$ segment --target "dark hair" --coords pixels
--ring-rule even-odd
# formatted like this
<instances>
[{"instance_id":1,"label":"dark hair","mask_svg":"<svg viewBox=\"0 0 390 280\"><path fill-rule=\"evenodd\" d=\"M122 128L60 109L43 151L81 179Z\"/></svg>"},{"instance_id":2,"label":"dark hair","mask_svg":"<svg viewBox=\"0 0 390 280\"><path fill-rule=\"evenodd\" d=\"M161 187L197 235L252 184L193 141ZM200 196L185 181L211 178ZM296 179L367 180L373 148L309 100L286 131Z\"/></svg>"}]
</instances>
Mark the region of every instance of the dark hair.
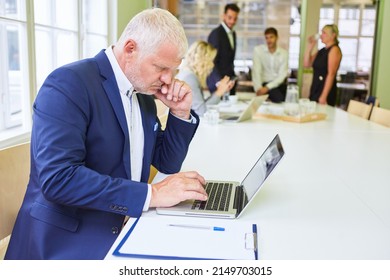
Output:
<instances>
[{"instance_id":1,"label":"dark hair","mask_svg":"<svg viewBox=\"0 0 390 280\"><path fill-rule=\"evenodd\" d=\"M227 4L225 7L224 12L226 14L228 10L232 10L238 13L240 12L240 8L236 5L238 4L233 3L229 3L231 4Z\"/></svg>"},{"instance_id":2,"label":"dark hair","mask_svg":"<svg viewBox=\"0 0 390 280\"><path fill-rule=\"evenodd\" d=\"M277 38L278 37L278 33L276 29L274 27L270 27L268 28L264 31L264 35L270 34L274 34Z\"/></svg>"}]
</instances>

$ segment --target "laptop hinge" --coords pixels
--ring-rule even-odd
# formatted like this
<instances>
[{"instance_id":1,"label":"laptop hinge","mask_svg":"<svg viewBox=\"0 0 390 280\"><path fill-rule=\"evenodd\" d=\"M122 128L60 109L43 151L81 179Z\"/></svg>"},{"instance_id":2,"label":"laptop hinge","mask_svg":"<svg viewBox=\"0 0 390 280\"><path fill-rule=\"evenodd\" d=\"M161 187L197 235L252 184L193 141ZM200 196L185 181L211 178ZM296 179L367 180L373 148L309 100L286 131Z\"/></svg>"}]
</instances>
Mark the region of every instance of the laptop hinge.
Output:
<instances>
[{"instance_id":1,"label":"laptop hinge","mask_svg":"<svg viewBox=\"0 0 390 280\"><path fill-rule=\"evenodd\" d=\"M235 197L233 207L235 209L237 209L237 215L239 214L248 202L248 198L244 190L244 188L241 184L240 186L237 186L235 192Z\"/></svg>"}]
</instances>

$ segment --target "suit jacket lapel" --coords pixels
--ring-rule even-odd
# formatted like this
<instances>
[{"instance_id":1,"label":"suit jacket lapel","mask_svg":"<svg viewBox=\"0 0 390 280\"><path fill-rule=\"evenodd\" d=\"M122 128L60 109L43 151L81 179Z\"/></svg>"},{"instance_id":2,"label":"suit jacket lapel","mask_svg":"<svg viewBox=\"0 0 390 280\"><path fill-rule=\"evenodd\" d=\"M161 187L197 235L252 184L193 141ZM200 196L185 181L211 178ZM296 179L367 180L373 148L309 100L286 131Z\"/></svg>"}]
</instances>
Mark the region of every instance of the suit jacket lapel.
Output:
<instances>
[{"instance_id":1,"label":"suit jacket lapel","mask_svg":"<svg viewBox=\"0 0 390 280\"><path fill-rule=\"evenodd\" d=\"M234 48L234 52L236 49L236 45L237 47L236 40L236 33L237 32L233 31L233 36Z\"/></svg>"},{"instance_id":2,"label":"suit jacket lapel","mask_svg":"<svg viewBox=\"0 0 390 280\"><path fill-rule=\"evenodd\" d=\"M131 171L130 160L130 148L129 133L126 120L126 116L124 110L117 83L111 66L108 59L103 50L95 57L99 67L102 76L107 79L101 83L112 106L114 112L122 130L125 141L124 142L124 146L123 161L125 168L126 174L129 179L131 178L130 169Z\"/></svg>"}]
</instances>

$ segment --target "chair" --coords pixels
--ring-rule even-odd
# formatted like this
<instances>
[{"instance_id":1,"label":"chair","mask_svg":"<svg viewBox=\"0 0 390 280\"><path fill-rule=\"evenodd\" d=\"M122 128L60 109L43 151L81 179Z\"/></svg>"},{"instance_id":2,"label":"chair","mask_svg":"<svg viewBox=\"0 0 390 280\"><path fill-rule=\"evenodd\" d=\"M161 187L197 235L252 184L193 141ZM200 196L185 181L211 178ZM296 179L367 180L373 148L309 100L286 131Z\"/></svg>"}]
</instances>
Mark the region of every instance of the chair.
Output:
<instances>
[{"instance_id":1,"label":"chair","mask_svg":"<svg viewBox=\"0 0 390 280\"><path fill-rule=\"evenodd\" d=\"M366 104L372 104L374 108L375 107L379 107L379 99L374 96L368 96L365 101Z\"/></svg>"},{"instance_id":2,"label":"chair","mask_svg":"<svg viewBox=\"0 0 390 280\"><path fill-rule=\"evenodd\" d=\"M390 110L378 107L374 107L373 109L370 117L370 121L372 121L385 126L390 127Z\"/></svg>"},{"instance_id":3,"label":"chair","mask_svg":"<svg viewBox=\"0 0 390 280\"><path fill-rule=\"evenodd\" d=\"M159 99L155 99L155 101L157 109L157 115L160 120L162 128L163 129L164 129L167 121L169 108L160 100Z\"/></svg>"},{"instance_id":4,"label":"chair","mask_svg":"<svg viewBox=\"0 0 390 280\"><path fill-rule=\"evenodd\" d=\"M12 230L25 193L29 177L30 169L30 143L25 143L23 144L0 150L0 228L0 259L3 259L6 251Z\"/></svg>"},{"instance_id":5,"label":"chair","mask_svg":"<svg viewBox=\"0 0 390 280\"><path fill-rule=\"evenodd\" d=\"M348 104L347 112L351 113L352 114L363 118L368 120L373 106L372 104L367 104L354 100L351 99Z\"/></svg>"}]
</instances>

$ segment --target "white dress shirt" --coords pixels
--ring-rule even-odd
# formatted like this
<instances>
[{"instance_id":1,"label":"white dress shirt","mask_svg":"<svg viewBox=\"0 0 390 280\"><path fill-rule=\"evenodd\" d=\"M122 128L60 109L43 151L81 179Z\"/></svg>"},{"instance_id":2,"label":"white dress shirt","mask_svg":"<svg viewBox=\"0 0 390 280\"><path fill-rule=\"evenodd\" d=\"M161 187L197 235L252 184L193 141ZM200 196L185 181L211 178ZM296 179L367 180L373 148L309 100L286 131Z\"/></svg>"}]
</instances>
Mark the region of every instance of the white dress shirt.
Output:
<instances>
[{"instance_id":1,"label":"white dress shirt","mask_svg":"<svg viewBox=\"0 0 390 280\"><path fill-rule=\"evenodd\" d=\"M259 90L262 86L263 83L268 82L267 87L270 89L276 88L284 81L288 74L288 54L286 50L278 46L274 53L270 52L267 45L259 45L254 48L253 64L252 73L252 78L255 91Z\"/></svg>"},{"instance_id":2,"label":"white dress shirt","mask_svg":"<svg viewBox=\"0 0 390 280\"><path fill-rule=\"evenodd\" d=\"M135 94L134 88L121 69L116 59L112 50L113 46L107 48L105 52L108 58L114 73L116 79L124 109L129 132L130 146L131 179L131 180L139 182L141 178L144 152L143 154L144 146L144 134L141 113L136 93ZM143 210L147 211L149 208L151 197L151 185L148 185L148 191Z\"/></svg>"}]
</instances>

